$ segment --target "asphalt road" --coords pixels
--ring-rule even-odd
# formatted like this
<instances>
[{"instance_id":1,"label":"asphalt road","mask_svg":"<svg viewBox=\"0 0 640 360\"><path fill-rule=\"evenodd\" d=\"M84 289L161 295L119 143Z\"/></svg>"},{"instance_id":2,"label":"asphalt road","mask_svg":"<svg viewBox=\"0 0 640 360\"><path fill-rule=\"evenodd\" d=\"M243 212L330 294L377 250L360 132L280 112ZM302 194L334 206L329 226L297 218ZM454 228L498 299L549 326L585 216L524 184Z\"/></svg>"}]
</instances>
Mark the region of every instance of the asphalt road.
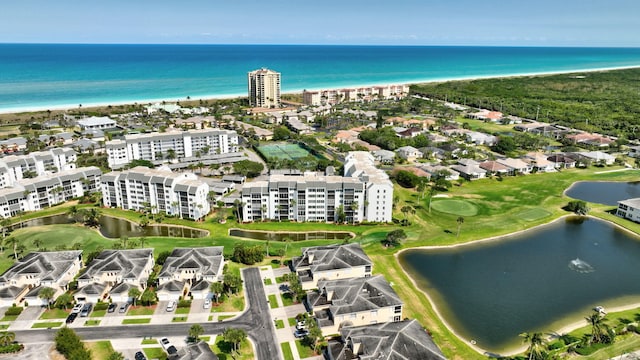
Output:
<instances>
[{"instance_id":1,"label":"asphalt road","mask_svg":"<svg viewBox=\"0 0 640 360\"><path fill-rule=\"evenodd\" d=\"M208 322L199 324L204 328L204 334L220 334L227 328L239 328L245 330L255 346L257 360L269 360L282 358L279 352L279 346L270 314L268 301L266 297L260 273L258 268L243 269L244 284L247 303L247 310L236 319L220 322ZM108 340L122 338L141 338L145 336L151 336L156 338L174 336L187 336L189 329L193 323L167 323L169 324L146 325L128 325L76 328L75 332L84 340ZM57 329L35 329L31 330L15 331L17 341L27 344L32 343L53 342Z\"/></svg>"}]
</instances>

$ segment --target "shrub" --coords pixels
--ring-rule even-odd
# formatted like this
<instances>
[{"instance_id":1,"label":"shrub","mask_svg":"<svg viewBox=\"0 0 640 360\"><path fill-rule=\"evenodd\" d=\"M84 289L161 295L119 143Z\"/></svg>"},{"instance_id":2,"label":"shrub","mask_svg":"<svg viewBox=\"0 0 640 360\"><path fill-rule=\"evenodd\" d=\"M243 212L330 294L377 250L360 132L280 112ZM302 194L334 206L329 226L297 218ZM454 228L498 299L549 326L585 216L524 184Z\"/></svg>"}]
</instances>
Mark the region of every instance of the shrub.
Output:
<instances>
[{"instance_id":1,"label":"shrub","mask_svg":"<svg viewBox=\"0 0 640 360\"><path fill-rule=\"evenodd\" d=\"M598 350L608 346L608 344L600 343L593 343L590 345L583 345L575 348L575 352L579 354L584 356L589 355L597 351Z\"/></svg>"},{"instance_id":2,"label":"shrub","mask_svg":"<svg viewBox=\"0 0 640 360\"><path fill-rule=\"evenodd\" d=\"M191 300L180 300L177 305L178 308L189 308L191 305Z\"/></svg>"},{"instance_id":3,"label":"shrub","mask_svg":"<svg viewBox=\"0 0 640 360\"><path fill-rule=\"evenodd\" d=\"M0 353L4 354L11 353L15 353L23 350L24 349L24 345L22 344L11 344L9 345L0 347Z\"/></svg>"},{"instance_id":4,"label":"shrub","mask_svg":"<svg viewBox=\"0 0 640 360\"><path fill-rule=\"evenodd\" d=\"M556 341L552 342L547 346L548 350L554 350L563 348L566 345L561 341Z\"/></svg>"},{"instance_id":5,"label":"shrub","mask_svg":"<svg viewBox=\"0 0 640 360\"><path fill-rule=\"evenodd\" d=\"M5 316L15 316L20 315L24 308L23 307L13 306L9 308L8 309L5 313Z\"/></svg>"},{"instance_id":6,"label":"shrub","mask_svg":"<svg viewBox=\"0 0 640 360\"><path fill-rule=\"evenodd\" d=\"M104 302L99 302L94 306L94 310L106 310L108 308L109 304Z\"/></svg>"}]
</instances>

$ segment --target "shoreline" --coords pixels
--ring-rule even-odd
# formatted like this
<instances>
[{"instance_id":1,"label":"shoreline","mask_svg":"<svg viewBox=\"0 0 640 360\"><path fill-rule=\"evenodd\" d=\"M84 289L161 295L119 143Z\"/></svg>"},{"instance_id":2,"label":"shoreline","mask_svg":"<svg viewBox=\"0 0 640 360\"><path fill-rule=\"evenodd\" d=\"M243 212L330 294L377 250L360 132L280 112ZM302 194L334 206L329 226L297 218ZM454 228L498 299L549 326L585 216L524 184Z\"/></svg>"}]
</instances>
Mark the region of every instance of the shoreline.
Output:
<instances>
[{"instance_id":1,"label":"shoreline","mask_svg":"<svg viewBox=\"0 0 640 360\"><path fill-rule=\"evenodd\" d=\"M554 223L575 215L568 214L561 216L546 223L503 235L499 235L459 244L448 245L422 246L402 249L394 254L397 263L402 271L412 283L415 289L421 293L426 297L441 323L445 326L447 330L468 346L480 354L487 355L496 353L478 346L478 345L470 342L475 339L468 339L460 335L443 316L437 304L430 295L430 294L419 286L416 280L405 268L398 258L403 252L411 250L434 250L448 248L456 248L491 242L504 241L508 241L510 236L515 235L544 226L550 225ZM556 329L550 330L555 334L560 334L567 333L588 325L582 320L571 322ZM629 304L614 306L607 309L607 313L612 313L640 308L640 302L633 302ZM586 215L587 218L605 222L616 228L631 234L640 239L640 235L616 223L591 215ZM508 347L504 353L500 353L501 356L514 356L522 353L527 350L527 345L523 344L512 349ZM554 322L555 323L564 321L561 319Z\"/></svg>"},{"instance_id":2,"label":"shoreline","mask_svg":"<svg viewBox=\"0 0 640 360\"><path fill-rule=\"evenodd\" d=\"M420 79L405 81L386 82L371 84L351 84L335 87L325 87L293 89L282 91L282 95L299 94L305 90L314 91L329 89L354 88L363 87L397 85L415 85L456 81L466 81L490 79L556 75L576 73L586 73L636 69L640 68L640 64L634 65L616 66L596 68L541 71L507 74L481 75L475 75L459 76L437 79ZM166 102L189 102L201 100L205 101L231 99L246 97L246 94L204 94L200 95L189 96L191 99L171 97L173 98L160 98L132 100L104 101L92 103L82 104L82 109L88 111L92 108L96 108L110 106L117 106L154 103L165 101ZM54 111L64 111L80 109L77 104L60 104L49 106L28 106L20 107L0 108L0 114L16 114L36 112L51 110Z\"/></svg>"}]
</instances>

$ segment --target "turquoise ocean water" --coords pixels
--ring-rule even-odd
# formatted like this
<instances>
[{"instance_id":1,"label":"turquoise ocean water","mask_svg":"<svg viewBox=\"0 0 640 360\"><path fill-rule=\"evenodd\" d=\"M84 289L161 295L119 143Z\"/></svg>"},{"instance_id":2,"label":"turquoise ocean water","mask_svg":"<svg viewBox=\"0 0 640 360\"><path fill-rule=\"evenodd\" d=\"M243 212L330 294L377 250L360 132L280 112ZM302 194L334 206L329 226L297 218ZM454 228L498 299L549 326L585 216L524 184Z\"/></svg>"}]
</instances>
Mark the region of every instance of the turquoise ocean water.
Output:
<instances>
[{"instance_id":1,"label":"turquoise ocean water","mask_svg":"<svg viewBox=\"0 0 640 360\"><path fill-rule=\"evenodd\" d=\"M284 93L300 90L394 83L407 83L451 79L568 71L633 66L640 66L640 48L557 48L402 46L304 46L274 45L89 45L67 44L0 44L0 112L107 104L191 98L195 99L239 95L246 95L246 72L266 66L282 73L282 86Z\"/></svg>"}]
</instances>

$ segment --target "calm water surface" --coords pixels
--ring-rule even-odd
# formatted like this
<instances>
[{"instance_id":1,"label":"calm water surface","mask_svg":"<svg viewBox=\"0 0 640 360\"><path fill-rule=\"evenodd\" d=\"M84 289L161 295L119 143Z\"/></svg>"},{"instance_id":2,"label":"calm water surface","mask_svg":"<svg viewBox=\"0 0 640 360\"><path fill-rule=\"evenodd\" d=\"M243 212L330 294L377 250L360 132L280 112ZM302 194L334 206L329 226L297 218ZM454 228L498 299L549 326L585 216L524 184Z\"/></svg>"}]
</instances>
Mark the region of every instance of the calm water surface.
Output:
<instances>
[{"instance_id":1,"label":"calm water surface","mask_svg":"<svg viewBox=\"0 0 640 360\"><path fill-rule=\"evenodd\" d=\"M568 196L576 199L613 206L617 206L617 201L623 200L631 198L636 198L640 197L640 182L594 182L584 181L573 184L565 193Z\"/></svg>"},{"instance_id":2,"label":"calm water surface","mask_svg":"<svg viewBox=\"0 0 640 360\"><path fill-rule=\"evenodd\" d=\"M640 239L599 220L569 218L517 235L507 237L503 240L452 248L427 250L410 250L401 254L400 261L422 289L428 293L447 322L466 340L476 340L479 347L499 353L512 349L522 343L517 334L526 331L539 331L548 332L567 324L567 317L576 322L588 314L595 305L619 305L622 298L627 302L640 300L640 273L636 270L640 257Z\"/></svg>"},{"instance_id":3,"label":"calm water surface","mask_svg":"<svg viewBox=\"0 0 640 360\"><path fill-rule=\"evenodd\" d=\"M152 225L142 228L136 224L127 220L103 215L100 220L100 226L99 231L104 237L111 238L119 238L123 236L132 237L149 236L172 237L199 238L207 236L208 232L196 229L169 225ZM32 219L23 222L23 227L62 224L69 224L74 222L65 214Z\"/></svg>"},{"instance_id":4,"label":"calm water surface","mask_svg":"<svg viewBox=\"0 0 640 360\"><path fill-rule=\"evenodd\" d=\"M341 240L354 238L352 234L347 232L275 232L257 231L238 229L229 229L229 235L232 236L247 238L258 240L283 241L290 239L293 241L316 240L324 239L329 240Z\"/></svg>"}]
</instances>

